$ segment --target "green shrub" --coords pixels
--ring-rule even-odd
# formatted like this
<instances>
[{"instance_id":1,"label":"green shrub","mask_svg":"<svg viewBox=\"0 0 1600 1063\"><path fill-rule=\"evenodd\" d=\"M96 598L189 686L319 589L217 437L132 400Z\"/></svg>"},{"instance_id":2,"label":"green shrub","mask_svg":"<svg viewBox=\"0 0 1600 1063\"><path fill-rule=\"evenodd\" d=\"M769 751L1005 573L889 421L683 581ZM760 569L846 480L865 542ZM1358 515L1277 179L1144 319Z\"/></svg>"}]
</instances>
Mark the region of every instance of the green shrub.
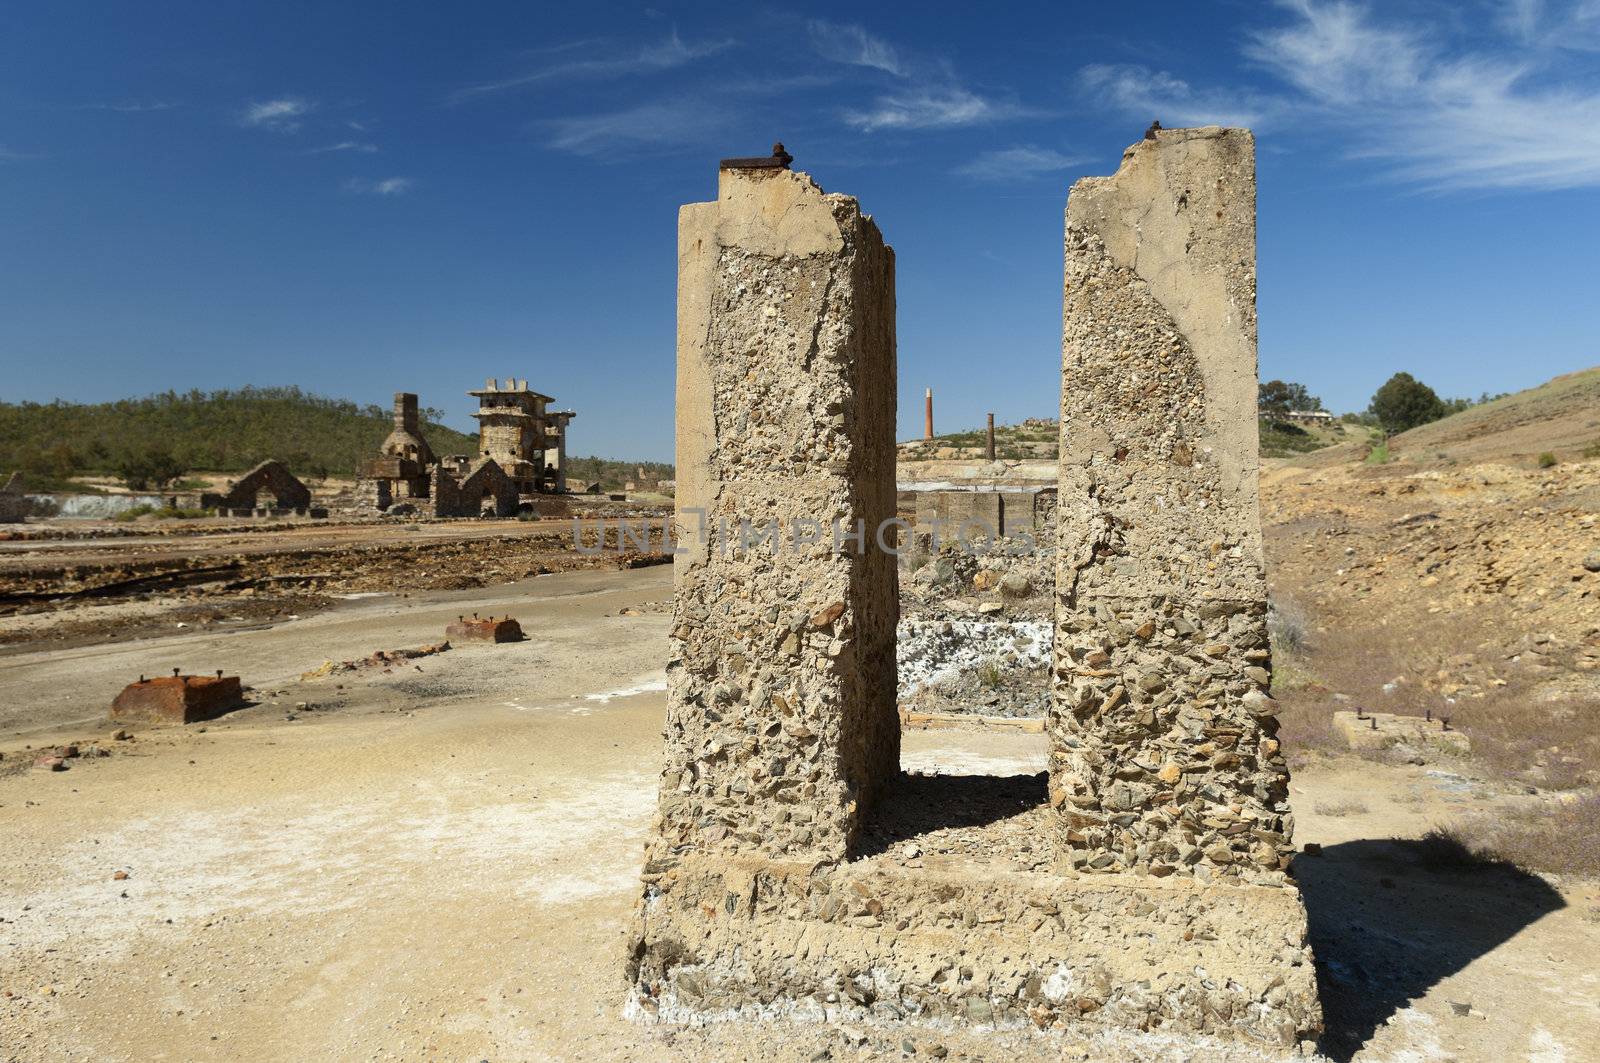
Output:
<instances>
[{"instance_id":1,"label":"green shrub","mask_svg":"<svg viewBox=\"0 0 1600 1063\"><path fill-rule=\"evenodd\" d=\"M1541 452L1537 458L1537 463L1540 468L1550 468L1558 464L1558 460L1552 452Z\"/></svg>"}]
</instances>

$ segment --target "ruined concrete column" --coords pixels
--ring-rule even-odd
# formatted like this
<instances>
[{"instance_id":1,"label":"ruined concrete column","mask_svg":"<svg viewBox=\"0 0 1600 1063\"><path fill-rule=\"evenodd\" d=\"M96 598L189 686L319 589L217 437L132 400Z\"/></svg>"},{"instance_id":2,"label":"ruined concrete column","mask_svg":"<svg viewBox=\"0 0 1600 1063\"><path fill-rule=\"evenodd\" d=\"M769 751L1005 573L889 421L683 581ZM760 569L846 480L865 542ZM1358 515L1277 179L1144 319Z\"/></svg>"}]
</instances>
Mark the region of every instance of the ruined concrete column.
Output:
<instances>
[{"instance_id":1,"label":"ruined concrete column","mask_svg":"<svg viewBox=\"0 0 1600 1063\"><path fill-rule=\"evenodd\" d=\"M996 457L994 427L994 415L991 411L987 416L987 425L985 455L987 460L994 461Z\"/></svg>"},{"instance_id":2,"label":"ruined concrete column","mask_svg":"<svg viewBox=\"0 0 1600 1063\"><path fill-rule=\"evenodd\" d=\"M925 395L925 440L932 440L934 436L933 401L933 395L932 388L927 388Z\"/></svg>"},{"instance_id":3,"label":"ruined concrete column","mask_svg":"<svg viewBox=\"0 0 1600 1063\"><path fill-rule=\"evenodd\" d=\"M1249 130L1209 128L1160 131L1128 149L1115 176L1077 181L1067 206L1058 574L1053 703L1049 720L1051 801L1061 814L1076 867L1091 872L1132 871L1263 882L1282 881L1292 840L1286 769L1275 735L1257 482L1254 143Z\"/></svg>"},{"instance_id":4,"label":"ruined concrete column","mask_svg":"<svg viewBox=\"0 0 1600 1063\"><path fill-rule=\"evenodd\" d=\"M895 515L895 349L893 252L852 197L824 193L807 175L783 169L724 167L715 202L685 205L679 217L676 557L665 759L654 867L688 852L720 849L820 861L845 858L867 806L898 770L895 640L898 609L895 559L874 541L880 526Z\"/></svg>"}]
</instances>

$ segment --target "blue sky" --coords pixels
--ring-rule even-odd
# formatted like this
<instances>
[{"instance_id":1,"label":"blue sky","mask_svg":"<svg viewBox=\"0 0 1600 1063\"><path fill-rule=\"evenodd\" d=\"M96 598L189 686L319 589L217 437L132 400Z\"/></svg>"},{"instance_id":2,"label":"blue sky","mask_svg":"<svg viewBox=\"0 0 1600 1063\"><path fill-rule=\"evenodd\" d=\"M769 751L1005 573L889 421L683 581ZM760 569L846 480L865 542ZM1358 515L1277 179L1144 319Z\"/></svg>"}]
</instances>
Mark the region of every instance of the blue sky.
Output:
<instances>
[{"instance_id":1,"label":"blue sky","mask_svg":"<svg viewBox=\"0 0 1600 1063\"><path fill-rule=\"evenodd\" d=\"M1261 374L1304 382L1334 410L1359 409L1390 372L1406 368L1449 396L1515 389L1600 361L1596 321L1600 162L1600 0L1341 3L761 5L281 3L43 4L9 9L0 46L0 398L101 400L170 389L286 384L376 403L405 388L469 428L467 390L489 375L524 377L580 412L571 430L575 451L627 458L671 458L675 207L713 196L719 156L762 153L779 138L825 189L857 195L898 251L900 436L919 434L922 388L935 388L940 430L1055 414L1059 368L1062 208L1072 179L1109 172L1146 125L1248 124L1258 132Z\"/></svg>"}]
</instances>

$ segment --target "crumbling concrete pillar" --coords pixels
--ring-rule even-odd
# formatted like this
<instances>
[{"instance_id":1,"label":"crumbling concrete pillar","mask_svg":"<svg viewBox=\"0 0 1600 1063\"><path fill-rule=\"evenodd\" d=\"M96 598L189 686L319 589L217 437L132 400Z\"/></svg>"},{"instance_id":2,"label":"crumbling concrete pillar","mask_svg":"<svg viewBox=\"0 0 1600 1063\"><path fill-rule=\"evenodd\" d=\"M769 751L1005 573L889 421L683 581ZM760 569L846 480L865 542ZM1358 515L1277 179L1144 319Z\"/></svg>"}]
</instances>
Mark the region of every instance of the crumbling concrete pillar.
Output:
<instances>
[{"instance_id":1,"label":"crumbling concrete pillar","mask_svg":"<svg viewBox=\"0 0 1600 1063\"><path fill-rule=\"evenodd\" d=\"M1050 719L1050 788L1078 869L1271 883L1283 881L1292 845L1286 766L1275 735L1258 496L1258 447L1256 435L1255 188L1253 138L1249 130L1209 128L1159 131L1128 150L1115 176L1077 181L1067 207L1061 458L1054 695Z\"/></svg>"},{"instance_id":2,"label":"crumbling concrete pillar","mask_svg":"<svg viewBox=\"0 0 1600 1063\"><path fill-rule=\"evenodd\" d=\"M660 851L728 845L747 851L835 860L845 857L867 804L898 769L899 733L895 702L896 568L874 539L881 524L894 516L895 333L893 253L852 197L824 193L808 176L785 169L724 168L716 202L685 206L680 213L677 401L678 539Z\"/></svg>"}]
</instances>

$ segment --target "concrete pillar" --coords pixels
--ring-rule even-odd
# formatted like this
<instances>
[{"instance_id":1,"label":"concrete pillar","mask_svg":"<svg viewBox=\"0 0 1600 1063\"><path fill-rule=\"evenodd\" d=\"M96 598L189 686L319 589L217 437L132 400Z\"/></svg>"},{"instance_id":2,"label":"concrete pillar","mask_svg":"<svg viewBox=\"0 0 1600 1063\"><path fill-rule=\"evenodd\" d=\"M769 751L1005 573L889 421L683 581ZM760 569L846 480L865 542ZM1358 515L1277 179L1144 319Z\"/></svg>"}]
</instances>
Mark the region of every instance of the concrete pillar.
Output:
<instances>
[{"instance_id":1,"label":"concrete pillar","mask_svg":"<svg viewBox=\"0 0 1600 1063\"><path fill-rule=\"evenodd\" d=\"M992 462L996 459L994 428L994 415L991 411L987 416L986 459Z\"/></svg>"},{"instance_id":2,"label":"concrete pillar","mask_svg":"<svg viewBox=\"0 0 1600 1063\"><path fill-rule=\"evenodd\" d=\"M1253 136L1245 129L1162 130L1129 148L1116 175L1078 181L1067 206L1060 505L1053 705L1049 720L1051 793L1078 869L1281 883L1292 847L1286 769L1275 735L1258 491L1256 418L1255 191Z\"/></svg>"},{"instance_id":3,"label":"concrete pillar","mask_svg":"<svg viewBox=\"0 0 1600 1063\"><path fill-rule=\"evenodd\" d=\"M934 437L933 404L933 397L932 388L927 388L925 396L925 440L932 440Z\"/></svg>"},{"instance_id":4,"label":"concrete pillar","mask_svg":"<svg viewBox=\"0 0 1600 1063\"><path fill-rule=\"evenodd\" d=\"M847 856L864 811L898 770L895 643L898 609L895 559L873 543L875 531L895 515L895 346L893 253L853 197L824 193L808 176L781 167L721 169L717 201L683 206L679 219L676 531L678 543L658 853L727 849L792 858L839 860ZM820 524L822 542L793 545L796 521L805 537ZM834 542L864 526L867 541Z\"/></svg>"}]
</instances>

